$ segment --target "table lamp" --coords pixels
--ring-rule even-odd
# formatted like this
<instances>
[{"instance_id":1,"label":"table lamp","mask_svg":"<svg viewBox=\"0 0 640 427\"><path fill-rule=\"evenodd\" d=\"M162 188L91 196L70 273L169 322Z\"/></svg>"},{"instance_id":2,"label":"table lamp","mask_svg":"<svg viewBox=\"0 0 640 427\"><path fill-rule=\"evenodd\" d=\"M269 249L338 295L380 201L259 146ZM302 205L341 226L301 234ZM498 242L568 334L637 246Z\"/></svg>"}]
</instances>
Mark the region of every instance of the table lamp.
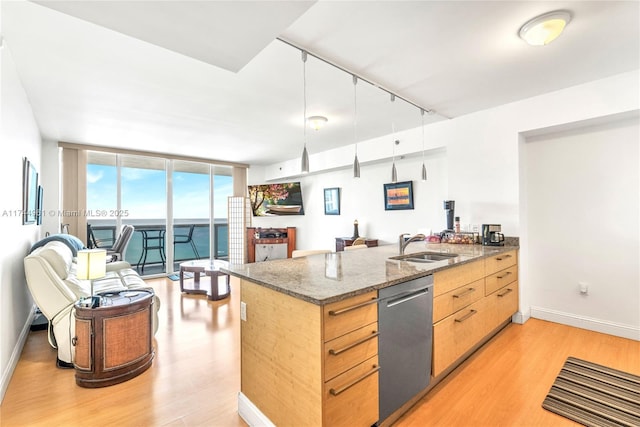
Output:
<instances>
[{"instance_id":1,"label":"table lamp","mask_svg":"<svg viewBox=\"0 0 640 427\"><path fill-rule=\"evenodd\" d=\"M94 308L100 305L100 296L94 296L93 281L91 280L104 277L106 274L106 250L102 249L92 249L88 250L79 250L77 253L77 278L80 280L90 280L90 296L82 299L82 303L84 306Z\"/></svg>"}]
</instances>

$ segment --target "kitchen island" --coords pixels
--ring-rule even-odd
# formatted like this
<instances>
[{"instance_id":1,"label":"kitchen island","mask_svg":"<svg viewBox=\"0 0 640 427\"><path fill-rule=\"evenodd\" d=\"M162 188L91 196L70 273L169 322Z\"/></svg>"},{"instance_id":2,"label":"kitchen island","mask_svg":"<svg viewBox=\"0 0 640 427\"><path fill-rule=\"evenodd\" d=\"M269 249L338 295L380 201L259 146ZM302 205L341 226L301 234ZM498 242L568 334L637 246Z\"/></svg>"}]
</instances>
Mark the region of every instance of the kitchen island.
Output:
<instances>
[{"instance_id":1,"label":"kitchen island","mask_svg":"<svg viewBox=\"0 0 640 427\"><path fill-rule=\"evenodd\" d=\"M299 258L230 266L228 272L241 278L242 321L241 328L241 392L239 396L239 412L249 423L302 426L355 425L369 426L377 422L389 423L416 401L418 397L386 420L378 420L378 370L385 368L378 366L377 294L380 289L429 275L434 275L434 355L431 387L455 368L459 363L509 322L517 307L517 247L487 247L483 246L411 243L406 253L433 252L458 255L441 261L424 263L396 259L398 247L391 245L363 250L316 255Z\"/></svg>"}]
</instances>

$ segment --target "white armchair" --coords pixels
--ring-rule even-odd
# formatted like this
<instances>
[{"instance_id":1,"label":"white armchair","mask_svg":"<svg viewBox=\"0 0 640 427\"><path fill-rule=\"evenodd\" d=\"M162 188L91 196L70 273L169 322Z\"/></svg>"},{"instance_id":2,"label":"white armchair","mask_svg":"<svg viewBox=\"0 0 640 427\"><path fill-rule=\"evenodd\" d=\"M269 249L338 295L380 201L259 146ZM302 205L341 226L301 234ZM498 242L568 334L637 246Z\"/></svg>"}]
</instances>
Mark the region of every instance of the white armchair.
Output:
<instances>
[{"instance_id":1,"label":"white armchair","mask_svg":"<svg viewBox=\"0 0 640 427\"><path fill-rule=\"evenodd\" d=\"M59 367L69 367L73 362L75 351L71 343L75 333L74 303L80 299L90 295L90 283L77 279L75 258L70 247L63 242L57 241L50 241L43 246L36 248L24 259L25 273L28 287L33 298L43 314L49 321L48 337L50 345L58 350L57 363ZM94 292L117 291L129 289L149 288L134 269L127 262L119 261L107 264L107 272L105 277L93 281ZM160 304L159 299L154 295L154 333L158 328L157 314Z\"/></svg>"}]
</instances>

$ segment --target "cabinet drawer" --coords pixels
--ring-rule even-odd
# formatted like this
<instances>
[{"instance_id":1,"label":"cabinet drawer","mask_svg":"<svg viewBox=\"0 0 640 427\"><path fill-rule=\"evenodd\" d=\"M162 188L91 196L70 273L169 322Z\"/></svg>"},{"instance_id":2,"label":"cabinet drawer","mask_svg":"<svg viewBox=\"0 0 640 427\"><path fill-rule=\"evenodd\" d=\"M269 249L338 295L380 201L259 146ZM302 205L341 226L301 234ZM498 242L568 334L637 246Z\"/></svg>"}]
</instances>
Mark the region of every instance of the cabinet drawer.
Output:
<instances>
[{"instance_id":1,"label":"cabinet drawer","mask_svg":"<svg viewBox=\"0 0 640 427\"><path fill-rule=\"evenodd\" d=\"M498 290L487 297L491 300L492 305L491 310L492 316L491 323L495 328L501 323L508 319L518 310L519 304L519 291L518 282L515 281Z\"/></svg>"},{"instance_id":2,"label":"cabinet drawer","mask_svg":"<svg viewBox=\"0 0 640 427\"><path fill-rule=\"evenodd\" d=\"M433 307L433 321L437 322L466 306L485 296L485 286L484 279L480 279L467 285L458 288L434 298Z\"/></svg>"},{"instance_id":3,"label":"cabinet drawer","mask_svg":"<svg viewBox=\"0 0 640 427\"><path fill-rule=\"evenodd\" d=\"M485 277L485 265L483 260L470 263L440 271L434 274L434 296L442 295L459 287L470 283Z\"/></svg>"},{"instance_id":4,"label":"cabinet drawer","mask_svg":"<svg viewBox=\"0 0 640 427\"><path fill-rule=\"evenodd\" d=\"M506 268L517 264L517 251L515 250L495 255L491 257L485 258L485 270L487 275L495 273Z\"/></svg>"},{"instance_id":5,"label":"cabinet drawer","mask_svg":"<svg viewBox=\"0 0 640 427\"><path fill-rule=\"evenodd\" d=\"M377 422L379 410L378 405L378 357L374 356L328 382L324 384L323 399L324 407L323 426L370 426Z\"/></svg>"},{"instance_id":6,"label":"cabinet drawer","mask_svg":"<svg viewBox=\"0 0 640 427\"><path fill-rule=\"evenodd\" d=\"M324 375L325 381L329 380L353 367L374 356L378 353L378 326L376 321L364 327L334 339L324 344L324 356L325 366Z\"/></svg>"},{"instance_id":7,"label":"cabinet drawer","mask_svg":"<svg viewBox=\"0 0 640 427\"><path fill-rule=\"evenodd\" d=\"M472 347L490 331L487 324L491 317L488 297L484 297L469 306L434 324L434 330L433 375L436 376L441 373Z\"/></svg>"},{"instance_id":8,"label":"cabinet drawer","mask_svg":"<svg viewBox=\"0 0 640 427\"><path fill-rule=\"evenodd\" d=\"M344 300L329 304L323 307L323 312L324 342L328 341L369 324L377 321L377 291L373 291L368 293Z\"/></svg>"},{"instance_id":9,"label":"cabinet drawer","mask_svg":"<svg viewBox=\"0 0 640 427\"><path fill-rule=\"evenodd\" d=\"M510 267L488 276L487 276L485 284L486 290L486 296L505 286L510 283L515 282L518 278L518 265L514 265Z\"/></svg>"}]
</instances>

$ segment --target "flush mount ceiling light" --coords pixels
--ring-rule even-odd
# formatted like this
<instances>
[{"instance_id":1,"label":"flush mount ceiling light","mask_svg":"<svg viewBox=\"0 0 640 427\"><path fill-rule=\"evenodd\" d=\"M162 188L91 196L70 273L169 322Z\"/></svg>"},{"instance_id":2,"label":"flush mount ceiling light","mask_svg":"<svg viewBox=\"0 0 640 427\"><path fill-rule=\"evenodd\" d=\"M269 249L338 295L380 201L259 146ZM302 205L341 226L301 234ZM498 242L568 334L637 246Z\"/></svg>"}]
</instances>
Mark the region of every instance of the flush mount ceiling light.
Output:
<instances>
[{"instance_id":1,"label":"flush mount ceiling light","mask_svg":"<svg viewBox=\"0 0 640 427\"><path fill-rule=\"evenodd\" d=\"M308 122L310 127L316 131L323 127L328 121L327 117L321 116L311 116L307 118L307 122Z\"/></svg>"},{"instance_id":2,"label":"flush mount ceiling light","mask_svg":"<svg viewBox=\"0 0 640 427\"><path fill-rule=\"evenodd\" d=\"M567 11L560 10L547 13L534 18L529 21L522 26L519 31L519 36L529 44L535 46L540 46L547 45L558 37L562 32L571 19L571 14Z\"/></svg>"}]
</instances>

